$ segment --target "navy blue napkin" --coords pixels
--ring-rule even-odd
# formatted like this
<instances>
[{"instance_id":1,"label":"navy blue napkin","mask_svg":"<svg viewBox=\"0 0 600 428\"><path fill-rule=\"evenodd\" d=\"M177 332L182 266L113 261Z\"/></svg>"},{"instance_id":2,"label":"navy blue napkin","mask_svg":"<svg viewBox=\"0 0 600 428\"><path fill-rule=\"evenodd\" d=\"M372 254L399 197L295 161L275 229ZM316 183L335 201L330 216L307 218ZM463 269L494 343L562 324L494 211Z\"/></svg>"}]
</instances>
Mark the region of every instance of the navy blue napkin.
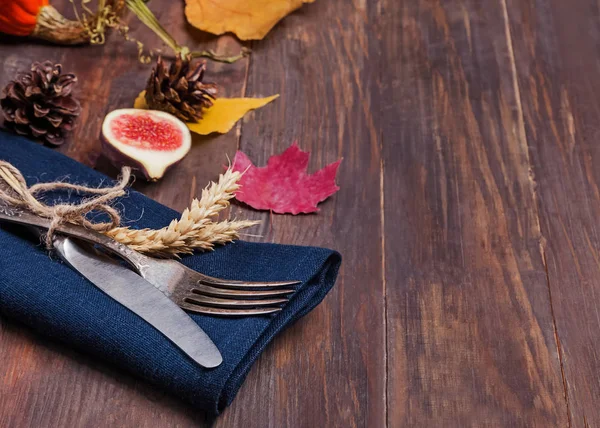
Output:
<instances>
[{"instance_id":1,"label":"navy blue napkin","mask_svg":"<svg viewBox=\"0 0 600 428\"><path fill-rule=\"evenodd\" d=\"M0 314L16 319L44 334L113 363L184 399L211 415L216 415L232 401L253 363L275 335L315 307L325 296L334 284L341 261L340 254L329 249L241 242L226 245L213 252L185 257L182 262L192 268L212 276L243 280L303 280L302 284L284 309L278 315L232 319L193 315L194 319L214 341L222 353L225 362L216 369L203 369L195 364L160 334L138 317L108 297L76 272L54 258L50 258L44 248L22 228L0 224ZM37 182L48 182L66 178L69 182L97 186L110 183L105 176L56 152L19 137L0 132L0 159L8 161L20 169L30 185ZM118 205L126 218L135 220L128 226L159 228L178 217L178 213L132 190ZM76 196L65 194L58 195L64 201Z\"/></svg>"}]
</instances>

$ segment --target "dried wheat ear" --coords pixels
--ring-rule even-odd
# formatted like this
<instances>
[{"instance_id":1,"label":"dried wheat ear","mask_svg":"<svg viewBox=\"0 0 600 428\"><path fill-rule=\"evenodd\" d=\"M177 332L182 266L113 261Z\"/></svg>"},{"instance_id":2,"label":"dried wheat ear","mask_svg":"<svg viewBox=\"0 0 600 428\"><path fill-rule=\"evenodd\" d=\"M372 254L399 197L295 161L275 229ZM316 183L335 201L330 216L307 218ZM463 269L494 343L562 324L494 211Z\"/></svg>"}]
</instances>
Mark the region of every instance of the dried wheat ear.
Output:
<instances>
[{"instance_id":1,"label":"dried wheat ear","mask_svg":"<svg viewBox=\"0 0 600 428\"><path fill-rule=\"evenodd\" d=\"M218 221L219 213L229 206L231 200L239 188L240 173L229 168L225 173L220 175L218 182L211 182L202 192L200 200L194 199L189 207L182 214L179 220L173 220L168 226L158 230L150 229L133 229L126 227L117 227L102 233L115 240L126 245L135 250L146 254L158 257L172 257L181 254L188 254L197 249L204 250L211 250L216 245L227 243L239 238L239 234L241 230L260 223L256 221L240 220L226 220Z\"/></svg>"}]
</instances>

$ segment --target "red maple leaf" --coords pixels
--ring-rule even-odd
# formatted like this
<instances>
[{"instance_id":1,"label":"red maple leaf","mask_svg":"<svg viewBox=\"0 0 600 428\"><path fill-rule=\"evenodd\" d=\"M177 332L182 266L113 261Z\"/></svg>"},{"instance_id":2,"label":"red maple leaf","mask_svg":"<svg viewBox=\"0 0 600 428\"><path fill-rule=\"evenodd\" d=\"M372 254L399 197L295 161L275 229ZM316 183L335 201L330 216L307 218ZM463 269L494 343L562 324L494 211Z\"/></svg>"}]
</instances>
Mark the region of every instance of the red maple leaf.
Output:
<instances>
[{"instance_id":1,"label":"red maple leaf","mask_svg":"<svg viewBox=\"0 0 600 428\"><path fill-rule=\"evenodd\" d=\"M236 199L243 202L256 209L263 210L268 210L278 213L309 213L318 211L317 204L336 192L340 189L334 182L341 159L327 166L311 175L307 173L308 164L310 153L300 150L295 142L280 155L270 157L265 167L256 167L251 161L246 154L240 151L236 153L233 163L233 171L245 172L240 180L241 189L236 193Z\"/></svg>"}]
</instances>

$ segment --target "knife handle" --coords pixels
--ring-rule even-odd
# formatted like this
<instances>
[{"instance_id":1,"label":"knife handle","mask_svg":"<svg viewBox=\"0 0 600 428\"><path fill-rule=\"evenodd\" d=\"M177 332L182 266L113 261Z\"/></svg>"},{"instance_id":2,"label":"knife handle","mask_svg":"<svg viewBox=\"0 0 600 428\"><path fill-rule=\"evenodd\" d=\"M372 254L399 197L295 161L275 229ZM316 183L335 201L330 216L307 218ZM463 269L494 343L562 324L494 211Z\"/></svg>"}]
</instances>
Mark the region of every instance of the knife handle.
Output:
<instances>
[{"instance_id":1,"label":"knife handle","mask_svg":"<svg viewBox=\"0 0 600 428\"><path fill-rule=\"evenodd\" d=\"M144 269L148 264L148 257L102 234L75 224L65 223L56 227L56 231L66 235L81 239L100 246L125 260L137 273L141 274ZM21 209L9 206L0 201L0 221L4 221L12 223L42 228L47 230L50 226L51 220Z\"/></svg>"}]
</instances>

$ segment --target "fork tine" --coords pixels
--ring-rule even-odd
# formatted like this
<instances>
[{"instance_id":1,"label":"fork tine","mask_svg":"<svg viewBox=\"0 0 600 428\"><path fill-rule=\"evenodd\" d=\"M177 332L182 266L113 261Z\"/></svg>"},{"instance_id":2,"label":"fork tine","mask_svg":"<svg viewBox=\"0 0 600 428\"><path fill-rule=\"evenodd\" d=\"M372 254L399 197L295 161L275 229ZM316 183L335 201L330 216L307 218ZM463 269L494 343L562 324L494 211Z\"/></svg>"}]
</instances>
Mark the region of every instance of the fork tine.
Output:
<instances>
[{"instance_id":1,"label":"fork tine","mask_svg":"<svg viewBox=\"0 0 600 428\"><path fill-rule=\"evenodd\" d=\"M295 289L284 289L264 290L244 289L240 290L232 289L218 288L200 284L197 287L191 290L194 294L200 294L217 297L237 297L241 298L248 297L250 298L255 297L260 297L264 298L280 296L293 293Z\"/></svg>"},{"instance_id":2,"label":"fork tine","mask_svg":"<svg viewBox=\"0 0 600 428\"><path fill-rule=\"evenodd\" d=\"M230 309L211 307L182 302L178 305L187 311L199 314L215 316L236 317L248 316L265 315L271 314L279 312L283 308L275 307L256 308L244 309Z\"/></svg>"},{"instance_id":3,"label":"fork tine","mask_svg":"<svg viewBox=\"0 0 600 428\"><path fill-rule=\"evenodd\" d=\"M254 299L250 300L235 300L204 296L195 294L195 295L186 297L183 301L190 303L206 304L210 306L214 306L226 308L247 307L255 307L277 305L289 302L287 298L258 300Z\"/></svg>"},{"instance_id":4,"label":"fork tine","mask_svg":"<svg viewBox=\"0 0 600 428\"><path fill-rule=\"evenodd\" d=\"M215 286L227 288L250 288L248 289L257 288L268 288L289 287L297 285L301 283L301 281L287 281L265 282L253 282L245 281L227 280L206 276L198 282L210 286Z\"/></svg>"}]
</instances>

